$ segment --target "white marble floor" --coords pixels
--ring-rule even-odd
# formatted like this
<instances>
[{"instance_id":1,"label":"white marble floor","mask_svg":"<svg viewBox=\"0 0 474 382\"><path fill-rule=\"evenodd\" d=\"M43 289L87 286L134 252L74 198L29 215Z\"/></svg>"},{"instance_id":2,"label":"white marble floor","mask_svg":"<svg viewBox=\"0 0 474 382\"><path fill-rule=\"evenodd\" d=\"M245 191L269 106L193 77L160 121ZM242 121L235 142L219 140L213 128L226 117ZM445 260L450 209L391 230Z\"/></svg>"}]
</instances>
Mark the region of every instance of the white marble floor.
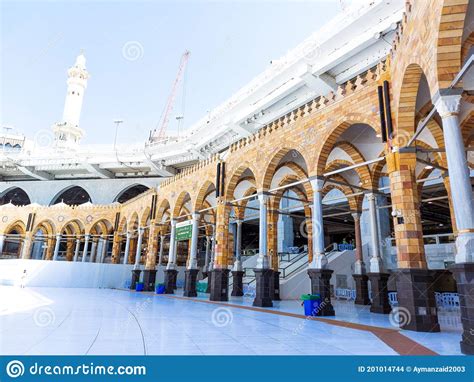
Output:
<instances>
[{"instance_id":1,"label":"white marble floor","mask_svg":"<svg viewBox=\"0 0 474 382\"><path fill-rule=\"evenodd\" d=\"M395 351L370 332L346 328L315 321L198 302L120 290L96 289L26 288L0 287L0 354L126 354L130 355L151 354L185 355L212 354L253 354L268 355L272 354L379 355L393 355ZM456 328L449 332L438 333L431 336L421 333L403 333L418 342L442 354L459 354L459 344L460 330ZM360 311L349 302L334 302L338 319L351 319L376 326L386 326L389 318ZM298 301L284 301L275 303L275 308L284 311L301 313L302 309ZM232 298L230 304L251 304L250 299Z\"/></svg>"}]
</instances>

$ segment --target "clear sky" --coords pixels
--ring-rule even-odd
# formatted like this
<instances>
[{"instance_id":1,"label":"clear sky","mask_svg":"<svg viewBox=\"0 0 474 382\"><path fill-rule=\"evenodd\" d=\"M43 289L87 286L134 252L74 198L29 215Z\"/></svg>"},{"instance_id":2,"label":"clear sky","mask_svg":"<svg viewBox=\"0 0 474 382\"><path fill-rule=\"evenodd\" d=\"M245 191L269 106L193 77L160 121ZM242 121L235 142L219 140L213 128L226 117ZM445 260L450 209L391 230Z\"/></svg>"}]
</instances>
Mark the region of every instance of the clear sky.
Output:
<instances>
[{"instance_id":1,"label":"clear sky","mask_svg":"<svg viewBox=\"0 0 474 382\"><path fill-rule=\"evenodd\" d=\"M32 138L39 129L49 129L51 125L61 120L66 90L66 71L73 63L80 50L84 48L90 77L81 116L81 126L86 132L85 143L112 143L115 130L113 119L120 118L125 120L119 131L118 142L132 142L143 141L157 124L171 89L182 53L187 49L191 51L186 78L186 91L183 127L188 127L226 99L266 68L271 60L280 57L319 28L341 10L340 0L287 1L139 1L37 1L33 2L0 0L1 20L0 73L0 126L11 126ZM170 122L170 130L177 130L176 116L182 113L182 86ZM139 49L138 58L130 60L124 52L124 45L135 42Z\"/></svg>"}]
</instances>

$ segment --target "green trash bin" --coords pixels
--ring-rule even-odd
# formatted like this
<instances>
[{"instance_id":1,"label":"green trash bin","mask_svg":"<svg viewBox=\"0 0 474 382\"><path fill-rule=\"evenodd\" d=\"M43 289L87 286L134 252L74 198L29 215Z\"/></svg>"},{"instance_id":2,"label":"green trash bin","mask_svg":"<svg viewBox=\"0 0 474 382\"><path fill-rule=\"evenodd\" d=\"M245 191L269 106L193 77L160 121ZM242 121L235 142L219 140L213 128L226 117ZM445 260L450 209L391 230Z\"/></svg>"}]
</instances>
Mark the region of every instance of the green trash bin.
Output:
<instances>
[{"instance_id":1,"label":"green trash bin","mask_svg":"<svg viewBox=\"0 0 474 382\"><path fill-rule=\"evenodd\" d=\"M316 294L305 294L301 295L301 297L302 302L303 301L302 305L304 306L304 310L305 316L317 316L320 308L321 300L320 295Z\"/></svg>"}]
</instances>

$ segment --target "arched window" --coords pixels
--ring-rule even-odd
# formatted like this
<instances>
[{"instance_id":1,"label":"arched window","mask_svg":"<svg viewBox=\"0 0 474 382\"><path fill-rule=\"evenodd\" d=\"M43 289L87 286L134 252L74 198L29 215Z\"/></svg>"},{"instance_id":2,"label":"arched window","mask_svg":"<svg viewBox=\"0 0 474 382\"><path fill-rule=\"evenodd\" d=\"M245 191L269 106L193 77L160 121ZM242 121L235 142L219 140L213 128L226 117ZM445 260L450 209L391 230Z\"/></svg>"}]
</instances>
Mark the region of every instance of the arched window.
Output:
<instances>
[{"instance_id":1,"label":"arched window","mask_svg":"<svg viewBox=\"0 0 474 382\"><path fill-rule=\"evenodd\" d=\"M24 190L18 187L16 187L6 191L0 199L0 205L11 203L18 206L27 205L31 203L30 199Z\"/></svg>"},{"instance_id":2,"label":"arched window","mask_svg":"<svg viewBox=\"0 0 474 382\"><path fill-rule=\"evenodd\" d=\"M87 202L91 202L91 198L86 190L79 186L73 186L63 191L54 198L51 204L52 205L62 202L69 205L79 205Z\"/></svg>"},{"instance_id":3,"label":"arched window","mask_svg":"<svg viewBox=\"0 0 474 382\"><path fill-rule=\"evenodd\" d=\"M123 203L148 190L149 188L143 185L139 184L132 186L124 190L116 197L115 201L120 202L118 203Z\"/></svg>"}]
</instances>

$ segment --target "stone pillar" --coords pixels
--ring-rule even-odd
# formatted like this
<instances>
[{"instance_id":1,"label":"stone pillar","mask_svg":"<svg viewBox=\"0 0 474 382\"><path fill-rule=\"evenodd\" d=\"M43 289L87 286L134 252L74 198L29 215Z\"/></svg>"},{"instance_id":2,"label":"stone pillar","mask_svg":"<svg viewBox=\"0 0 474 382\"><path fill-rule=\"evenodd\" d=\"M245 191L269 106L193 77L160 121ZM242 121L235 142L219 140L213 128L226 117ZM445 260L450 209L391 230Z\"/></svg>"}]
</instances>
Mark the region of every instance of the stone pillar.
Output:
<instances>
[{"instance_id":1,"label":"stone pillar","mask_svg":"<svg viewBox=\"0 0 474 382\"><path fill-rule=\"evenodd\" d=\"M211 271L210 300L213 301L228 301L229 277L229 248L228 244L229 228L229 208L225 203L224 199L222 197L217 200L216 215L215 238L215 245L213 267Z\"/></svg>"},{"instance_id":2,"label":"stone pillar","mask_svg":"<svg viewBox=\"0 0 474 382\"><path fill-rule=\"evenodd\" d=\"M165 294L173 294L176 287L177 274L178 272L176 269L176 255L177 251L176 232L176 220L172 218L171 223L171 227L170 242L167 267L164 272L165 274Z\"/></svg>"},{"instance_id":3,"label":"stone pillar","mask_svg":"<svg viewBox=\"0 0 474 382\"><path fill-rule=\"evenodd\" d=\"M74 239L72 238L66 238L66 261L71 261L73 260L74 252Z\"/></svg>"},{"instance_id":4,"label":"stone pillar","mask_svg":"<svg viewBox=\"0 0 474 382\"><path fill-rule=\"evenodd\" d=\"M3 253L3 251L5 240L5 235L0 235L0 255L4 254Z\"/></svg>"},{"instance_id":5,"label":"stone pillar","mask_svg":"<svg viewBox=\"0 0 474 382\"><path fill-rule=\"evenodd\" d=\"M427 268L424 250L423 236L420 207L420 201L416 179L416 153L400 153L395 151L387 154L387 169L389 174L392 199L392 210L394 229L397 247L397 258L398 268L395 274L399 307L407 313L408 319L402 321L401 329L428 332L440 331L432 282L432 274Z\"/></svg>"},{"instance_id":6,"label":"stone pillar","mask_svg":"<svg viewBox=\"0 0 474 382\"><path fill-rule=\"evenodd\" d=\"M77 262L79 254L80 249L80 245L81 241L78 237L76 240L76 243L75 248L73 261L76 262Z\"/></svg>"},{"instance_id":7,"label":"stone pillar","mask_svg":"<svg viewBox=\"0 0 474 382\"><path fill-rule=\"evenodd\" d=\"M130 232L126 232L126 242L125 246L123 263L124 265L128 264L130 248L130 244L131 234Z\"/></svg>"},{"instance_id":8,"label":"stone pillar","mask_svg":"<svg viewBox=\"0 0 474 382\"><path fill-rule=\"evenodd\" d=\"M140 265L141 256L142 250L142 244L143 238L144 228L139 228L138 231L138 236L136 252L135 259L134 269L138 269Z\"/></svg>"},{"instance_id":9,"label":"stone pillar","mask_svg":"<svg viewBox=\"0 0 474 382\"><path fill-rule=\"evenodd\" d=\"M116 264L120 263L120 255L122 240L121 235L117 232L115 232L113 236L112 254L112 258L111 263Z\"/></svg>"},{"instance_id":10,"label":"stone pillar","mask_svg":"<svg viewBox=\"0 0 474 382\"><path fill-rule=\"evenodd\" d=\"M59 248L61 239L61 235L60 234L56 234L56 238L54 250L53 257L53 261L57 261L59 253Z\"/></svg>"},{"instance_id":11,"label":"stone pillar","mask_svg":"<svg viewBox=\"0 0 474 382\"><path fill-rule=\"evenodd\" d=\"M184 296L189 297L196 297L197 295L196 285L197 279L197 275L199 271L197 264L198 241L199 229L200 213L195 211L192 215L192 233L190 249L190 256L187 268L185 272L185 285Z\"/></svg>"},{"instance_id":12,"label":"stone pillar","mask_svg":"<svg viewBox=\"0 0 474 382\"><path fill-rule=\"evenodd\" d=\"M86 233L85 238L83 252L82 258L82 262L86 262L88 250L88 248L90 236L91 235L87 234Z\"/></svg>"},{"instance_id":13,"label":"stone pillar","mask_svg":"<svg viewBox=\"0 0 474 382\"><path fill-rule=\"evenodd\" d=\"M211 293L211 283L212 281L211 276L213 268L215 255L215 227L213 227L213 234L211 238L211 248L210 259L207 271L208 283L206 293Z\"/></svg>"},{"instance_id":14,"label":"stone pillar","mask_svg":"<svg viewBox=\"0 0 474 382\"><path fill-rule=\"evenodd\" d=\"M32 238L32 234L29 232L27 232L25 236L25 237L21 251L21 258L24 259L30 259L31 257Z\"/></svg>"},{"instance_id":15,"label":"stone pillar","mask_svg":"<svg viewBox=\"0 0 474 382\"><path fill-rule=\"evenodd\" d=\"M354 272L353 277L355 282L356 294L356 298L354 303L358 305L369 305L370 303L368 292L368 276L366 275L366 271L365 264L363 260L362 241L361 235L360 220L361 215L360 212L357 212L352 214L354 220L355 232L355 257Z\"/></svg>"},{"instance_id":16,"label":"stone pillar","mask_svg":"<svg viewBox=\"0 0 474 382\"><path fill-rule=\"evenodd\" d=\"M388 297L388 285L389 273L384 272L383 262L380 253L380 248L378 224L377 212L376 195L370 192L367 196L369 206L371 243L370 247L371 253L370 263L369 267L370 271L368 276L371 283L372 299L372 303L370 309L371 313L377 313L388 314L391 310Z\"/></svg>"},{"instance_id":17,"label":"stone pillar","mask_svg":"<svg viewBox=\"0 0 474 382\"><path fill-rule=\"evenodd\" d=\"M320 295L321 301L321 305L318 311L318 316L334 316L335 312L331 302L330 282L333 271L327 268L328 261L325 254L323 216L322 203L322 190L324 183L324 179L312 179L311 184L313 191L312 218L312 222L311 226L313 251L312 260L307 271L311 281L311 293Z\"/></svg>"},{"instance_id":18,"label":"stone pillar","mask_svg":"<svg viewBox=\"0 0 474 382\"><path fill-rule=\"evenodd\" d=\"M102 247L100 257L100 263L104 263L107 256L108 246L108 241L107 237L103 238L102 239Z\"/></svg>"},{"instance_id":19,"label":"stone pillar","mask_svg":"<svg viewBox=\"0 0 474 382\"><path fill-rule=\"evenodd\" d=\"M233 280L231 296L243 296L243 278L244 272L242 267L241 254L241 246L242 224L242 220L238 219L237 218L236 222L236 228L235 251L235 259L232 271L232 280Z\"/></svg>"},{"instance_id":20,"label":"stone pillar","mask_svg":"<svg viewBox=\"0 0 474 382\"><path fill-rule=\"evenodd\" d=\"M96 259L97 243L97 238L92 238L91 250L90 254L90 258L89 262L94 263Z\"/></svg>"},{"instance_id":21,"label":"stone pillar","mask_svg":"<svg viewBox=\"0 0 474 382\"><path fill-rule=\"evenodd\" d=\"M435 104L439 114L442 119L444 140L449 174L450 192L455 218L455 224L457 231L455 264L451 268L456 279L461 309L461 319L463 326L463 333L461 343L461 351L465 354L474 354L474 203L469 169L458 117L460 107L461 95L451 95L449 96L440 96Z\"/></svg>"},{"instance_id":22,"label":"stone pillar","mask_svg":"<svg viewBox=\"0 0 474 382\"><path fill-rule=\"evenodd\" d=\"M281 232L278 232L278 222L279 214L277 206L273 205L272 208L267 211L267 250L269 254L270 262L270 268L272 269L273 273L270 278L270 297L272 300L279 301L280 299L279 274L280 276L279 268L278 245L278 236ZM281 234L285 234L282 231Z\"/></svg>"},{"instance_id":23,"label":"stone pillar","mask_svg":"<svg viewBox=\"0 0 474 382\"><path fill-rule=\"evenodd\" d=\"M265 307L269 307L273 306L271 295L271 279L273 276L273 271L270 267L269 257L267 251L267 212L268 196L262 193L258 195L259 205L259 252L256 267L254 271L256 280L256 294L253 303L254 306Z\"/></svg>"},{"instance_id":24,"label":"stone pillar","mask_svg":"<svg viewBox=\"0 0 474 382\"><path fill-rule=\"evenodd\" d=\"M160 237L159 257L158 260L158 266L159 268L162 264L162 262L164 247L165 235L161 234Z\"/></svg>"}]
</instances>

